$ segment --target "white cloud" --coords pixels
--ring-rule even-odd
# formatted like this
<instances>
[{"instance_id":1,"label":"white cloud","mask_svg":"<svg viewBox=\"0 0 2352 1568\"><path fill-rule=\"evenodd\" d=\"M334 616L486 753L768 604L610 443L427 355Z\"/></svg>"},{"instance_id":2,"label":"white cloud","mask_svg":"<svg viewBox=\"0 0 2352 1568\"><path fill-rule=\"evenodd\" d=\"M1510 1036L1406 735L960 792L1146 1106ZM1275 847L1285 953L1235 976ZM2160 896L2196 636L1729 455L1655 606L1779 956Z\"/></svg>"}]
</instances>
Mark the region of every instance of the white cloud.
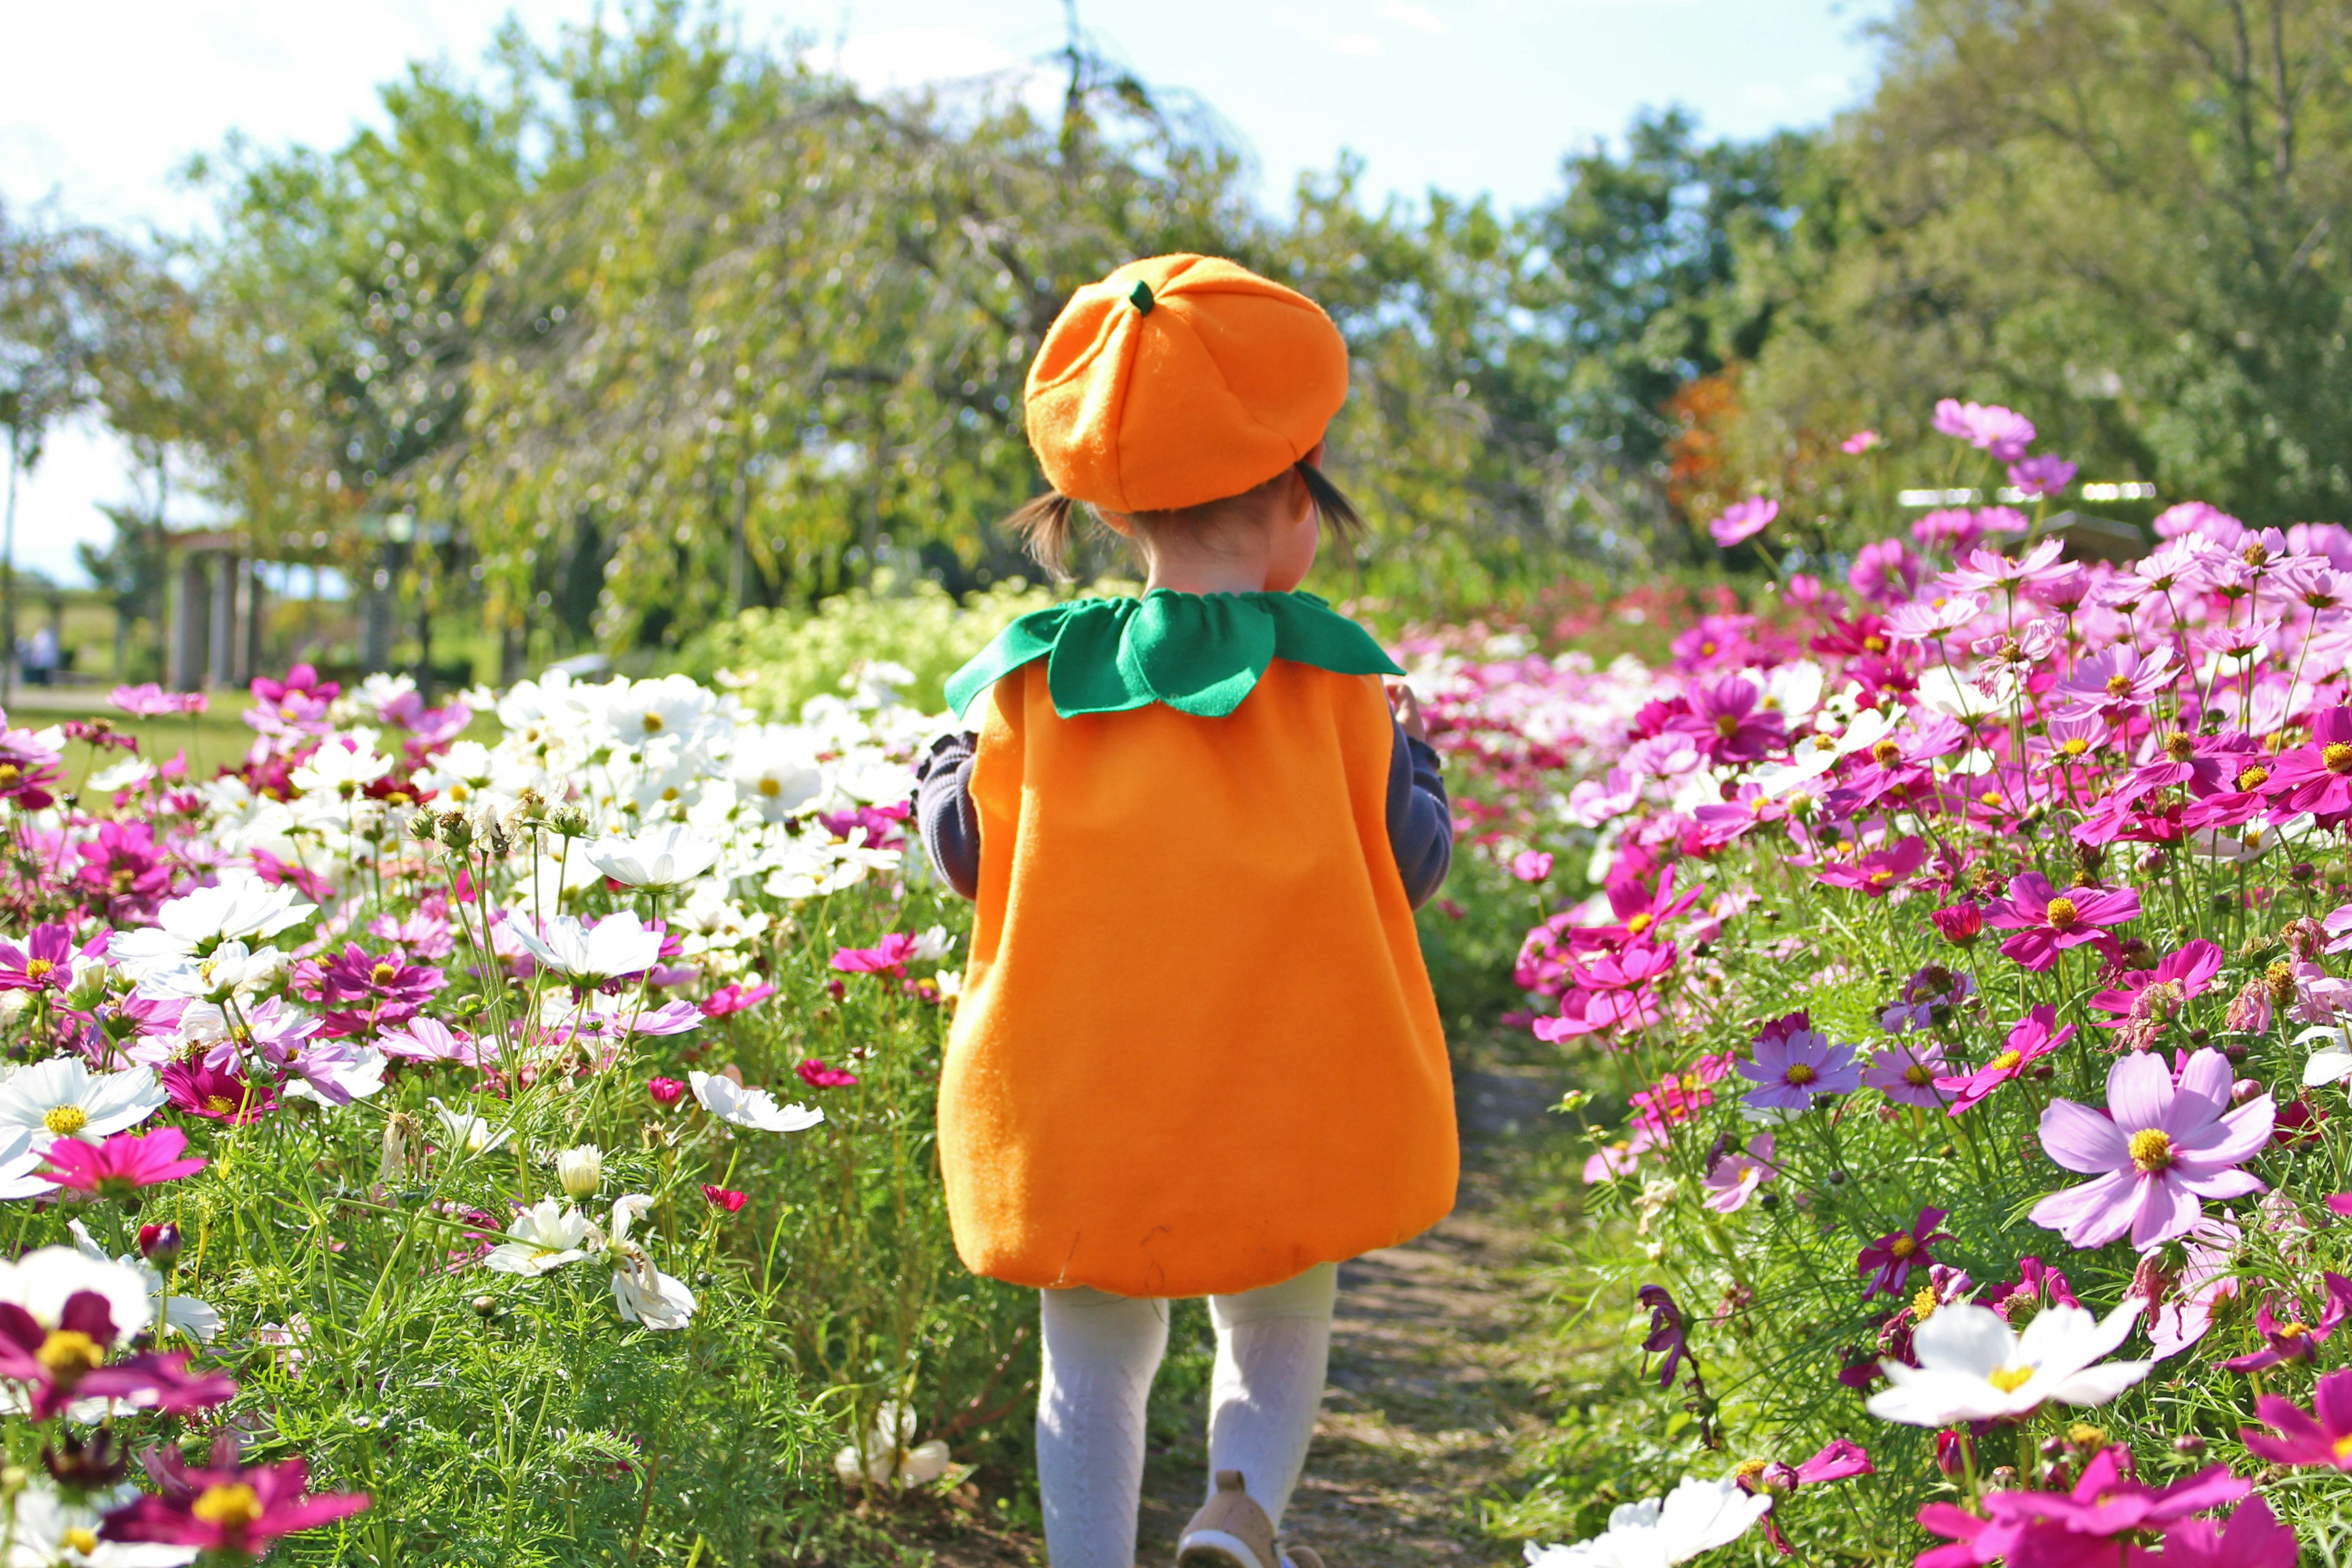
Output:
<instances>
[{"instance_id":1,"label":"white cloud","mask_svg":"<svg viewBox=\"0 0 2352 1568\"><path fill-rule=\"evenodd\" d=\"M867 93L893 92L1008 72L1025 63L999 45L954 26L920 26L892 29L848 37L840 45L833 68Z\"/></svg>"},{"instance_id":2,"label":"white cloud","mask_svg":"<svg viewBox=\"0 0 2352 1568\"><path fill-rule=\"evenodd\" d=\"M1370 58L1381 51L1381 40L1373 35L1358 30L1333 35L1329 40L1332 48L1341 56L1351 58Z\"/></svg>"},{"instance_id":3,"label":"white cloud","mask_svg":"<svg viewBox=\"0 0 2352 1568\"><path fill-rule=\"evenodd\" d=\"M1426 6L1403 0L1385 0L1380 9L1383 16L1408 27L1430 35L1444 34L1447 29L1444 21Z\"/></svg>"}]
</instances>

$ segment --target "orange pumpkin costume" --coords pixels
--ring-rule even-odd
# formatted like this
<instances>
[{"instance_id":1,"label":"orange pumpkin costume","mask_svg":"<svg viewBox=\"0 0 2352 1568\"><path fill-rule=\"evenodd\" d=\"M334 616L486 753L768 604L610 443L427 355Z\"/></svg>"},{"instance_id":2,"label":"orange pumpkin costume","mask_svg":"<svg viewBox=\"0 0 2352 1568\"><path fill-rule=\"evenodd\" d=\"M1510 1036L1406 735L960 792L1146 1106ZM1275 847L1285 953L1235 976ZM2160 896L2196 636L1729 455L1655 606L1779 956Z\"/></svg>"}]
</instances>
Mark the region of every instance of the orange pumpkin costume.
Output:
<instances>
[{"instance_id":1,"label":"orange pumpkin costume","mask_svg":"<svg viewBox=\"0 0 2352 1568\"><path fill-rule=\"evenodd\" d=\"M1447 1053L1384 815L1396 734L1378 672L1391 667L1367 637L1305 595L1170 595L1061 607L1013 626L950 689L981 712L969 789L980 832L977 915L966 979L941 1077L940 1146L956 1246L973 1271L1014 1283L1154 1297L1241 1293L1410 1237L1451 1210L1458 1165ZM1345 345L1313 303L1226 262L1180 256L1138 263L1078 293L1042 348L1030 383L1029 436L1063 493L1124 510L1179 508L1244 490L1304 456L1345 394Z\"/></svg>"}]
</instances>

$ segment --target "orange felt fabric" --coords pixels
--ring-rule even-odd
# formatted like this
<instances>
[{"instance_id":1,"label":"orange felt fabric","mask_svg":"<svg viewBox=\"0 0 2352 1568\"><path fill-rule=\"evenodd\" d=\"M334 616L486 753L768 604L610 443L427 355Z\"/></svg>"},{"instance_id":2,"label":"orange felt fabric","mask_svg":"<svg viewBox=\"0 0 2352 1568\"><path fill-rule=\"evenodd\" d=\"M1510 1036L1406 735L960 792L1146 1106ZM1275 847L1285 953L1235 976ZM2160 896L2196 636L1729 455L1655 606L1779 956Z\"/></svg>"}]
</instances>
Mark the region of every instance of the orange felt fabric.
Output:
<instances>
[{"instance_id":1,"label":"orange felt fabric","mask_svg":"<svg viewBox=\"0 0 2352 1568\"><path fill-rule=\"evenodd\" d=\"M1314 301L1225 259L1173 254L1130 263L1076 292L1049 330L1026 379L1025 416L1028 437L1048 480L1061 494L1122 512L1175 510L1236 495L1276 476L1311 451L1348 394L1348 353L1339 331ZM1147 313L1131 299L1138 281L1150 288L1154 304Z\"/></svg>"},{"instance_id":2,"label":"orange felt fabric","mask_svg":"<svg viewBox=\"0 0 2352 1568\"><path fill-rule=\"evenodd\" d=\"M1240 1292L1411 1237L1451 1210L1458 1158L1446 1049L1384 821L1392 728L1380 681L1276 659L1238 710L1222 719L1188 716L1159 704L1129 711L1057 718L1041 660L1005 677L986 699L971 787L981 826L980 895L969 967L942 1072L939 1138L953 1233L961 1258L977 1273L1031 1287L1088 1285L1120 1295L1162 1297Z\"/></svg>"}]
</instances>

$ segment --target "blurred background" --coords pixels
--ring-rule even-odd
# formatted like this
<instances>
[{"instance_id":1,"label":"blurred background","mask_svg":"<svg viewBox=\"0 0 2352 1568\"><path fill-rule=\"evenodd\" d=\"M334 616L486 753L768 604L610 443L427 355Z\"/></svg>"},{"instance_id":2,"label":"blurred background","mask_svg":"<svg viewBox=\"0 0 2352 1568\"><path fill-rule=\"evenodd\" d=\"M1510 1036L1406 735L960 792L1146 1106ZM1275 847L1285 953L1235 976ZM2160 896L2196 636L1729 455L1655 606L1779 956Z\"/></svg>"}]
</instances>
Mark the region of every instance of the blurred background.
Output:
<instances>
[{"instance_id":1,"label":"blurred background","mask_svg":"<svg viewBox=\"0 0 2352 1568\"><path fill-rule=\"evenodd\" d=\"M441 689L572 660L638 670L751 662L828 601L1008 595L1029 570L993 525L1039 486L1018 426L1025 363L1067 292L1131 256L1181 249L1225 253L1311 293L1342 323L1357 358L1330 468L1376 525L1361 558L1322 567L1324 591L1401 614L1460 616L1575 585L1719 582L1753 593L1773 570L1843 572L1863 520L1955 497L1954 444L1926 428L1939 396L2012 404L2081 471L2066 504L2133 526L2175 500L2210 499L2253 523L2347 518L2352 432L2346 292L2352 279L2352 45L2332 0L1368 0L1361 4L1005 0L732 5L530 0L505 16L459 0L203 0L17 13L0 72L0 427L9 508L13 701L70 711L118 679L216 686L299 658L338 673L397 668ZM1748 494L1770 495L1797 523L1787 555L1716 549L1706 522Z\"/></svg>"}]
</instances>

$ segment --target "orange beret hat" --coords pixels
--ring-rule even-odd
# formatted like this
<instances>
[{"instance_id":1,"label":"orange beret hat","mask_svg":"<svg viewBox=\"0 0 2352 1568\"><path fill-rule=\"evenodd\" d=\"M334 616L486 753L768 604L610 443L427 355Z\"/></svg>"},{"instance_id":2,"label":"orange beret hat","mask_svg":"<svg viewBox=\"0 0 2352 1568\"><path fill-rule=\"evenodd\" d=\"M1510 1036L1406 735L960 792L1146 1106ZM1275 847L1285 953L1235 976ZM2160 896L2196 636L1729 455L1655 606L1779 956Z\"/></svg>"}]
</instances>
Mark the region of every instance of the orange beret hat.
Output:
<instances>
[{"instance_id":1,"label":"orange beret hat","mask_svg":"<svg viewBox=\"0 0 2352 1568\"><path fill-rule=\"evenodd\" d=\"M1177 510L1242 493L1275 477L1312 450L1348 394L1348 354L1343 338L1326 312L1306 297L1224 259L1181 253L1135 261L1077 290L1048 331L1025 383L1026 435L1049 482L1064 495L1124 513Z\"/></svg>"}]
</instances>

